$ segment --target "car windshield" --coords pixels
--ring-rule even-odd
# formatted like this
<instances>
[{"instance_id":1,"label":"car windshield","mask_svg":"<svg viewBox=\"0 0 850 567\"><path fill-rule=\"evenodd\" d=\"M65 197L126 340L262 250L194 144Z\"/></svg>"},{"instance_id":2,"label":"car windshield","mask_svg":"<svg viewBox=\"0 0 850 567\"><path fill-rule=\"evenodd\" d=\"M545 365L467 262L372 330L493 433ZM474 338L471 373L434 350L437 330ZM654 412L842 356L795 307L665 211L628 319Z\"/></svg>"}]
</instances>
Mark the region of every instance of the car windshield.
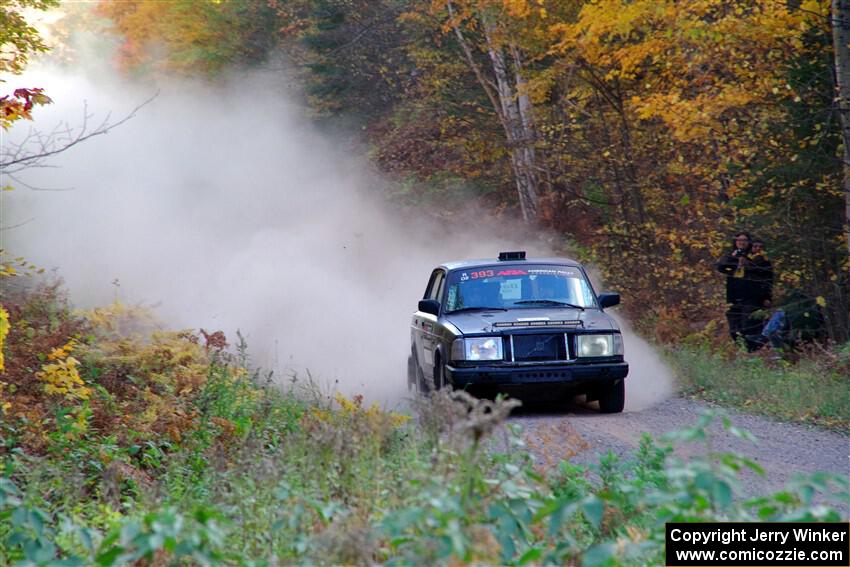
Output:
<instances>
[{"instance_id":1,"label":"car windshield","mask_svg":"<svg viewBox=\"0 0 850 567\"><path fill-rule=\"evenodd\" d=\"M567 307L590 308L596 306L593 293L582 271L575 266L512 264L455 270L449 274L445 304L447 313L469 308L550 308Z\"/></svg>"}]
</instances>

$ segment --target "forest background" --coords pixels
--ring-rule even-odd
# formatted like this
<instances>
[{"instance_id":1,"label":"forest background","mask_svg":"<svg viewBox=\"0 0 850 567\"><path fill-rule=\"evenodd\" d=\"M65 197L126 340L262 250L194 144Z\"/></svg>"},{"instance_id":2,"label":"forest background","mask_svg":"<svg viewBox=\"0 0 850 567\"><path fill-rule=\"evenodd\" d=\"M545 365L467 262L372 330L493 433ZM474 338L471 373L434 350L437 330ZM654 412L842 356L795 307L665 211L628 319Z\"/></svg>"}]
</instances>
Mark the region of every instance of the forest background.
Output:
<instances>
[{"instance_id":1,"label":"forest background","mask_svg":"<svg viewBox=\"0 0 850 567\"><path fill-rule=\"evenodd\" d=\"M118 60L127 73L167 71L214 78L234 65L261 65L281 51L302 81L317 119L350 126L352 148L365 144L374 162L397 181L389 198L456 223L471 223L491 214L508 222L527 222L559 232L599 266L609 286L625 294L625 308L643 331L668 343L694 336L723 337L723 279L712 266L739 229L763 237L777 274L776 297L800 288L823 306L830 338L841 343L850 337L850 294L848 290L847 193L843 186L842 110L833 40L835 7L825 0L787 1L691 0L687 2L637 1L449 0L418 2L399 0L232 0L213 2L132 0L100 3L96 13L123 37Z\"/></svg>"},{"instance_id":2,"label":"forest background","mask_svg":"<svg viewBox=\"0 0 850 567\"><path fill-rule=\"evenodd\" d=\"M447 225L520 224L560 236L565 246L600 269L608 287L623 292L626 312L645 335L682 348L664 349L681 372L683 395L701 395L758 413L847 431L850 311L847 221L850 214L850 1L599 0L594 2L498 0L192 0L59 3L55 0L0 1L0 72L6 80L48 47L24 15L59 7L66 15L50 33L118 32L118 62L126 75L186 75L212 82L251 66L295 77L317 122L353 155L367 154L390 180L385 197L411 215L426 215ZM145 309L119 303L83 311L71 307L59 281L10 285L13 276L38 271L24 258L0 257L0 471L0 564L128 564L190 557L199 564L362 563L461 562L487 564L659 564L665 548L659 526L668 521L837 521L844 514L817 501L847 502L847 476L819 472L795 480L778 493L745 496L737 477L743 469L766 474L754 458L716 451L714 419L732 436L752 439L719 410L662 441L704 443L707 452L677 460L671 447L644 437L633 458L606 454L590 469L563 461L550 471L536 466L515 429L505 429L505 452L482 449L516 404L441 392L416 408L417 422L338 392L332 398L301 381L287 390L250 364L242 335L159 329ZM764 238L778 275L777 297L802 289L823 309L834 350L813 346L809 358L775 361L738 354L725 334L723 280L713 264L739 229ZM0 151L3 191L16 183L13 174L121 123L119 118L24 155ZM5 130L64 93L43 91L35 84L0 94L0 125ZM248 84L239 97L221 99L221 112L257 101Z\"/></svg>"}]
</instances>

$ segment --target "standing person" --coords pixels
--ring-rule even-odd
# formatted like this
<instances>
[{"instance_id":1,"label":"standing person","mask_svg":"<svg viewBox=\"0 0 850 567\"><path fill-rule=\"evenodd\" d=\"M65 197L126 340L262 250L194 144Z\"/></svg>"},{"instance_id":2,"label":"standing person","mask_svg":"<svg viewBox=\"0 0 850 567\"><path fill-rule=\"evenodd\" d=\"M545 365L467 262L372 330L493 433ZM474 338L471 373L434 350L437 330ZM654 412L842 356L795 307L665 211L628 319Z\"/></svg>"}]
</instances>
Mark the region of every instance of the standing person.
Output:
<instances>
[{"instance_id":1,"label":"standing person","mask_svg":"<svg viewBox=\"0 0 850 567\"><path fill-rule=\"evenodd\" d=\"M737 342L740 337L747 341L748 349L751 348L746 336L749 329L749 317L757 308L753 291L753 286L747 278L747 270L750 266L751 236L746 232L738 232L733 239L733 248L717 262L717 269L726 276L726 301L728 305L726 315L732 340Z\"/></svg>"},{"instance_id":2,"label":"standing person","mask_svg":"<svg viewBox=\"0 0 850 567\"><path fill-rule=\"evenodd\" d=\"M745 270L745 278L751 287L751 291L753 302L759 309L769 308L772 304L773 296L772 298L774 276L772 263L768 260L764 242L759 238L753 238L751 244L751 248L749 256L749 263Z\"/></svg>"},{"instance_id":3,"label":"standing person","mask_svg":"<svg viewBox=\"0 0 850 567\"><path fill-rule=\"evenodd\" d=\"M769 332L765 333L762 329L766 329L770 324L766 310L773 305L773 288L774 276L772 263L768 260L764 242L757 237L752 239L748 265L745 269L745 279L749 287L752 303L758 311L751 315L746 324L743 333L747 341L748 351L757 350L767 342L765 337L769 338L779 323L778 318L784 318L784 313L777 315Z\"/></svg>"}]
</instances>

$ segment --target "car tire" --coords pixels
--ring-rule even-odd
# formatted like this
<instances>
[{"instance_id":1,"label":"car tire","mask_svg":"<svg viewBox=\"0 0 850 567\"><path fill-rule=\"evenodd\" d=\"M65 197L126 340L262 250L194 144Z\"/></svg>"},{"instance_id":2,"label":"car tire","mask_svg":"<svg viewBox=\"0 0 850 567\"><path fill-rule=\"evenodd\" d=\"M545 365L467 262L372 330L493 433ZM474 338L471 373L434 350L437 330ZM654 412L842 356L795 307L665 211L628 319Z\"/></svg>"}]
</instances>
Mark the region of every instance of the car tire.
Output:
<instances>
[{"instance_id":1,"label":"car tire","mask_svg":"<svg viewBox=\"0 0 850 567\"><path fill-rule=\"evenodd\" d=\"M445 373L444 366L438 354L435 360L434 374L432 384L433 388L435 391L439 390L443 388L445 384Z\"/></svg>"},{"instance_id":2,"label":"car tire","mask_svg":"<svg viewBox=\"0 0 850 567\"><path fill-rule=\"evenodd\" d=\"M421 394L427 394L430 389L428 386L426 378L416 355L413 355L414 373L414 385L413 390Z\"/></svg>"},{"instance_id":3,"label":"car tire","mask_svg":"<svg viewBox=\"0 0 850 567\"><path fill-rule=\"evenodd\" d=\"M409 392L414 390L417 386L416 382L417 382L416 362L413 353L408 357L407 366L407 388Z\"/></svg>"},{"instance_id":4,"label":"car tire","mask_svg":"<svg viewBox=\"0 0 850 567\"><path fill-rule=\"evenodd\" d=\"M619 413L623 411L625 399L625 381L621 379L616 382L610 384L600 390L598 400L601 413Z\"/></svg>"}]
</instances>

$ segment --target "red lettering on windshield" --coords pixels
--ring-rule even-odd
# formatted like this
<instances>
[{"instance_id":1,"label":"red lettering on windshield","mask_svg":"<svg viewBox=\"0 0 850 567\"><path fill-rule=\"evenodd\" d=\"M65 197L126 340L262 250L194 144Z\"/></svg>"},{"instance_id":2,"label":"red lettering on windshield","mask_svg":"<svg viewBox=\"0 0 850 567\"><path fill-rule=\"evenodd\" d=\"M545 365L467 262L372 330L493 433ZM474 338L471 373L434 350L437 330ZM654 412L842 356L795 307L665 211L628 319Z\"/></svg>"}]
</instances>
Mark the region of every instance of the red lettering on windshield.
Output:
<instances>
[{"instance_id":1,"label":"red lettering on windshield","mask_svg":"<svg viewBox=\"0 0 850 567\"><path fill-rule=\"evenodd\" d=\"M511 270L504 270L501 271L496 275L501 276L516 276L527 275L527 271L513 269Z\"/></svg>"},{"instance_id":2,"label":"red lettering on windshield","mask_svg":"<svg viewBox=\"0 0 850 567\"><path fill-rule=\"evenodd\" d=\"M473 272L471 274L471 278L473 279L493 277L494 275L494 271L492 270L481 270L483 271Z\"/></svg>"}]
</instances>

